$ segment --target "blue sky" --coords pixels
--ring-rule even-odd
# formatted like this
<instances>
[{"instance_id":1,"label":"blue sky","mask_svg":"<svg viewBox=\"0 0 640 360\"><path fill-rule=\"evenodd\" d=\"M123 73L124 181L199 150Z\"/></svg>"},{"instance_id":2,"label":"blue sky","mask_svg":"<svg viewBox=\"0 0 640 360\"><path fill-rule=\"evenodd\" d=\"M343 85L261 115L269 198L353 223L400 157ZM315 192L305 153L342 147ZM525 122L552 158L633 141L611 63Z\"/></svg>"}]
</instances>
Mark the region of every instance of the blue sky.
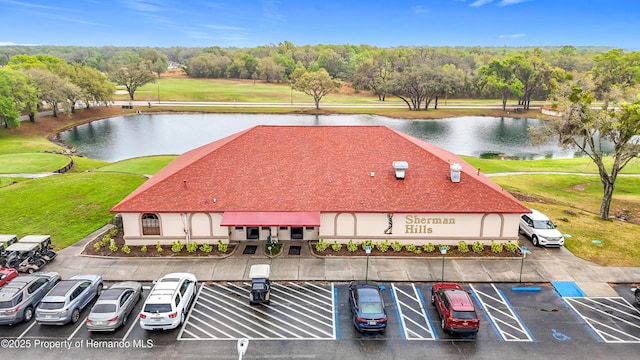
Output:
<instances>
[{"instance_id":1,"label":"blue sky","mask_svg":"<svg viewBox=\"0 0 640 360\"><path fill-rule=\"evenodd\" d=\"M244 48L278 43L287 40L296 45L337 44L365 44L382 47L409 46L610 46L640 51L640 0L351 0L69 0L0 0L0 45L22 44L96 46L141 46L164 47L174 46L195 47L215 46Z\"/></svg>"}]
</instances>

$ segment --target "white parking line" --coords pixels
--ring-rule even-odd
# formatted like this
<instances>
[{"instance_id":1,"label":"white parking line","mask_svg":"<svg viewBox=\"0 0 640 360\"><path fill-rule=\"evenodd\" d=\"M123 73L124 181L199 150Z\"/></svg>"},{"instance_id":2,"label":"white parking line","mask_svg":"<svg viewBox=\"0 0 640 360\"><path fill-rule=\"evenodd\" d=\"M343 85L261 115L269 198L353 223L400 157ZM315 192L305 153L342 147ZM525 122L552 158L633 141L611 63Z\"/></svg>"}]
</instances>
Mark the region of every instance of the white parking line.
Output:
<instances>
[{"instance_id":1,"label":"white parking line","mask_svg":"<svg viewBox=\"0 0 640 360\"><path fill-rule=\"evenodd\" d=\"M565 297L564 300L587 324L600 338L603 341L609 343L640 343L640 337L608 324L597 318L588 314L590 312L595 313L592 315L601 315L607 319L615 320L618 324L627 326L632 329L637 330L640 335L640 312L624 298L620 297L605 298L571 297ZM611 303L621 307L610 306Z\"/></svg>"},{"instance_id":2,"label":"white parking line","mask_svg":"<svg viewBox=\"0 0 640 360\"><path fill-rule=\"evenodd\" d=\"M405 339L410 340L435 340L435 336L426 312L414 283L411 284L413 294L407 293L392 283L392 291L393 291L402 328L405 333ZM404 301L400 298L399 293L412 302L410 303ZM427 333L429 335L425 336L420 334L420 330ZM421 319L419 322L413 319L415 318ZM405 312L409 312L408 316ZM424 319L424 325L422 322Z\"/></svg>"},{"instance_id":3,"label":"white parking line","mask_svg":"<svg viewBox=\"0 0 640 360\"><path fill-rule=\"evenodd\" d=\"M66 340L71 340L80 329L85 325L86 321L87 317L88 319L88 313L87 316L85 316L83 320L78 322L79 324L74 331Z\"/></svg>"},{"instance_id":4,"label":"white parking line","mask_svg":"<svg viewBox=\"0 0 640 360\"><path fill-rule=\"evenodd\" d=\"M470 287L473 291L478 302L482 305L489 320L504 341L533 341L532 337L529 333L526 328L502 294L492 283L491 285L495 293L495 295L484 292L477 289L470 283Z\"/></svg>"}]
</instances>

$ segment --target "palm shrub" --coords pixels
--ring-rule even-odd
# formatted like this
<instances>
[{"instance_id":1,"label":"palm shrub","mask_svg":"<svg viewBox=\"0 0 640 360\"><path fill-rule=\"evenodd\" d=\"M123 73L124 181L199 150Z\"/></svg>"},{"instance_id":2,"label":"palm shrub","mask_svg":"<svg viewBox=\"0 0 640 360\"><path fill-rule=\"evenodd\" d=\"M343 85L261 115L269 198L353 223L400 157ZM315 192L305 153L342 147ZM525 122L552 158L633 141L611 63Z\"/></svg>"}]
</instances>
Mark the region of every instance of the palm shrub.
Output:
<instances>
[{"instance_id":1,"label":"palm shrub","mask_svg":"<svg viewBox=\"0 0 640 360\"><path fill-rule=\"evenodd\" d=\"M353 252L357 251L358 247L359 247L357 242L353 242L353 240L349 240L348 244L347 245L347 249L349 252Z\"/></svg>"},{"instance_id":2,"label":"palm shrub","mask_svg":"<svg viewBox=\"0 0 640 360\"><path fill-rule=\"evenodd\" d=\"M435 251L435 245L433 243L429 242L429 243L423 246L423 250L426 252L430 253L434 251Z\"/></svg>"},{"instance_id":3,"label":"palm shrub","mask_svg":"<svg viewBox=\"0 0 640 360\"><path fill-rule=\"evenodd\" d=\"M101 250L102 246L101 241L98 241L94 243L93 247L95 252L99 252Z\"/></svg>"},{"instance_id":4,"label":"palm shrub","mask_svg":"<svg viewBox=\"0 0 640 360\"><path fill-rule=\"evenodd\" d=\"M494 253L500 253L502 252L504 247L502 243L495 243L492 239L491 244L491 251Z\"/></svg>"},{"instance_id":5,"label":"palm shrub","mask_svg":"<svg viewBox=\"0 0 640 360\"><path fill-rule=\"evenodd\" d=\"M409 244L405 245L405 248L408 252L415 253L415 252L417 249L418 248L414 245L412 244Z\"/></svg>"},{"instance_id":6,"label":"palm shrub","mask_svg":"<svg viewBox=\"0 0 640 360\"><path fill-rule=\"evenodd\" d=\"M329 246L329 244L322 238L320 238L315 247L317 252L324 252Z\"/></svg>"},{"instance_id":7,"label":"palm shrub","mask_svg":"<svg viewBox=\"0 0 640 360\"><path fill-rule=\"evenodd\" d=\"M115 253L115 251L116 253L119 249L115 243L116 242L112 242L110 246L109 247L110 251Z\"/></svg>"},{"instance_id":8,"label":"palm shrub","mask_svg":"<svg viewBox=\"0 0 640 360\"><path fill-rule=\"evenodd\" d=\"M396 240L390 245L393 251L396 252L400 252L402 250L403 246L400 242Z\"/></svg>"},{"instance_id":9,"label":"palm shrub","mask_svg":"<svg viewBox=\"0 0 640 360\"><path fill-rule=\"evenodd\" d=\"M222 240L218 240L218 245L217 243L218 251L225 253L228 251L228 243L223 243Z\"/></svg>"},{"instance_id":10,"label":"palm shrub","mask_svg":"<svg viewBox=\"0 0 640 360\"><path fill-rule=\"evenodd\" d=\"M203 252L205 253L209 253L213 251L213 247L209 244L205 243L201 245L199 249Z\"/></svg>"},{"instance_id":11,"label":"palm shrub","mask_svg":"<svg viewBox=\"0 0 640 360\"><path fill-rule=\"evenodd\" d=\"M482 252L484 249L484 245L479 241L477 241L472 244L473 252L478 253Z\"/></svg>"},{"instance_id":12,"label":"palm shrub","mask_svg":"<svg viewBox=\"0 0 640 360\"><path fill-rule=\"evenodd\" d=\"M159 254L161 254L163 251L163 249L160 242L158 240L156 244L156 249Z\"/></svg>"},{"instance_id":13,"label":"palm shrub","mask_svg":"<svg viewBox=\"0 0 640 360\"><path fill-rule=\"evenodd\" d=\"M140 250L141 250L142 253L147 253L148 251L147 245L143 245Z\"/></svg>"},{"instance_id":14,"label":"palm shrub","mask_svg":"<svg viewBox=\"0 0 640 360\"><path fill-rule=\"evenodd\" d=\"M460 241L458 244L457 248L458 252L463 254L469 252L469 248L467 243L463 241Z\"/></svg>"},{"instance_id":15,"label":"palm shrub","mask_svg":"<svg viewBox=\"0 0 640 360\"><path fill-rule=\"evenodd\" d=\"M186 246L187 252L189 253L193 253L197 251L198 250L198 246L197 242L193 241L190 241Z\"/></svg>"},{"instance_id":16,"label":"palm shrub","mask_svg":"<svg viewBox=\"0 0 640 360\"><path fill-rule=\"evenodd\" d=\"M517 241L514 243L513 243L510 241L508 241L504 246L505 249L510 252L515 252L519 247L518 241Z\"/></svg>"},{"instance_id":17,"label":"palm shrub","mask_svg":"<svg viewBox=\"0 0 640 360\"><path fill-rule=\"evenodd\" d=\"M383 252L383 253L388 251L389 247L389 245L388 240L384 240L376 244L376 247L378 251Z\"/></svg>"},{"instance_id":18,"label":"palm shrub","mask_svg":"<svg viewBox=\"0 0 640 360\"><path fill-rule=\"evenodd\" d=\"M179 240L177 240L172 243L171 251L175 253L181 252L184 246L184 244Z\"/></svg>"},{"instance_id":19,"label":"palm shrub","mask_svg":"<svg viewBox=\"0 0 640 360\"><path fill-rule=\"evenodd\" d=\"M331 245L332 250L338 252L336 251L340 251L342 248L343 244L339 243L336 242L338 241L334 241L334 244Z\"/></svg>"},{"instance_id":20,"label":"palm shrub","mask_svg":"<svg viewBox=\"0 0 640 360\"><path fill-rule=\"evenodd\" d=\"M122 252L126 254L130 254L131 250L129 246L126 244L124 244L121 250L122 250Z\"/></svg>"}]
</instances>

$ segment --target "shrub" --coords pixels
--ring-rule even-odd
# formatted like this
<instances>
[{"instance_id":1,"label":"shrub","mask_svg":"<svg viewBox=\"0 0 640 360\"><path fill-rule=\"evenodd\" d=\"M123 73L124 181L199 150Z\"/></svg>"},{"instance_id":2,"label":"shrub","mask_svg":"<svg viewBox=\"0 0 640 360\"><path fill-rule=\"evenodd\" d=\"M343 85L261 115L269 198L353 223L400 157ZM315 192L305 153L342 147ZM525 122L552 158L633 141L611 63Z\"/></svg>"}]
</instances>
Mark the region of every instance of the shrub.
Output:
<instances>
[{"instance_id":1,"label":"shrub","mask_svg":"<svg viewBox=\"0 0 640 360\"><path fill-rule=\"evenodd\" d=\"M372 240L365 240L365 241L361 243L362 250L366 250L367 246L369 246L372 250L373 246Z\"/></svg>"},{"instance_id":2,"label":"shrub","mask_svg":"<svg viewBox=\"0 0 640 360\"><path fill-rule=\"evenodd\" d=\"M378 251L383 252L383 253L388 251L389 247L388 241L386 240L384 240L376 244L376 247Z\"/></svg>"},{"instance_id":3,"label":"shrub","mask_svg":"<svg viewBox=\"0 0 640 360\"><path fill-rule=\"evenodd\" d=\"M322 238L321 237L316 245L316 251L320 252L324 252L329 246L329 244Z\"/></svg>"},{"instance_id":4,"label":"shrub","mask_svg":"<svg viewBox=\"0 0 640 360\"><path fill-rule=\"evenodd\" d=\"M441 251L441 248L444 246L447 252L448 253L450 249L450 246L448 245L438 245L438 251Z\"/></svg>"},{"instance_id":5,"label":"shrub","mask_svg":"<svg viewBox=\"0 0 640 360\"><path fill-rule=\"evenodd\" d=\"M99 252L101 250L102 246L101 241L97 241L99 242L94 243L93 247L95 252Z\"/></svg>"},{"instance_id":6,"label":"shrub","mask_svg":"<svg viewBox=\"0 0 640 360\"><path fill-rule=\"evenodd\" d=\"M184 244L179 240L177 240L172 243L171 251L175 253L181 252L184 246Z\"/></svg>"},{"instance_id":7,"label":"shrub","mask_svg":"<svg viewBox=\"0 0 640 360\"><path fill-rule=\"evenodd\" d=\"M343 246L344 245L336 242L338 241L334 241L334 244L331 245L331 249L332 247L333 251L337 251L336 252L341 250Z\"/></svg>"},{"instance_id":8,"label":"shrub","mask_svg":"<svg viewBox=\"0 0 640 360\"><path fill-rule=\"evenodd\" d=\"M147 245L143 245L140 250L141 250L142 253L147 253L148 251Z\"/></svg>"},{"instance_id":9,"label":"shrub","mask_svg":"<svg viewBox=\"0 0 640 360\"><path fill-rule=\"evenodd\" d=\"M482 252L484 249L484 245L479 241L475 241L472 246L473 252L478 253Z\"/></svg>"},{"instance_id":10,"label":"shrub","mask_svg":"<svg viewBox=\"0 0 640 360\"><path fill-rule=\"evenodd\" d=\"M228 250L228 243L223 243L222 240L218 240L218 245L217 243L218 250L219 252L226 253Z\"/></svg>"},{"instance_id":11,"label":"shrub","mask_svg":"<svg viewBox=\"0 0 640 360\"><path fill-rule=\"evenodd\" d=\"M209 253L213 251L213 247L210 245L206 243L205 243L201 245L199 249L203 252L205 253Z\"/></svg>"},{"instance_id":12,"label":"shrub","mask_svg":"<svg viewBox=\"0 0 640 360\"><path fill-rule=\"evenodd\" d=\"M271 254L269 255L274 256L280 253L282 247L282 243L273 243L269 244L267 243L265 248L265 252Z\"/></svg>"},{"instance_id":13,"label":"shrub","mask_svg":"<svg viewBox=\"0 0 640 360\"><path fill-rule=\"evenodd\" d=\"M457 249L459 253L467 253L469 252L469 248L467 243L463 241L460 241L458 244Z\"/></svg>"},{"instance_id":14,"label":"shrub","mask_svg":"<svg viewBox=\"0 0 640 360\"><path fill-rule=\"evenodd\" d=\"M502 252L504 247L502 243L495 243L492 239L491 244L491 251L494 253L500 253Z\"/></svg>"},{"instance_id":15,"label":"shrub","mask_svg":"<svg viewBox=\"0 0 640 360\"><path fill-rule=\"evenodd\" d=\"M414 254L417 249L417 247L415 245L411 244L407 244L406 246L405 244L405 249L410 252Z\"/></svg>"},{"instance_id":16,"label":"shrub","mask_svg":"<svg viewBox=\"0 0 640 360\"><path fill-rule=\"evenodd\" d=\"M118 231L119 231L117 227L114 227L110 229L108 234L111 238L115 237L118 233Z\"/></svg>"},{"instance_id":17,"label":"shrub","mask_svg":"<svg viewBox=\"0 0 640 360\"><path fill-rule=\"evenodd\" d=\"M159 254L161 254L163 251L163 249L159 241L157 241L156 245L156 249Z\"/></svg>"},{"instance_id":18,"label":"shrub","mask_svg":"<svg viewBox=\"0 0 640 360\"><path fill-rule=\"evenodd\" d=\"M190 241L186 246L187 252L189 253L193 253L197 251L198 250L198 246L197 242L193 241Z\"/></svg>"},{"instance_id":19,"label":"shrub","mask_svg":"<svg viewBox=\"0 0 640 360\"><path fill-rule=\"evenodd\" d=\"M431 253L431 252L435 251L435 245L430 242L422 247L425 252Z\"/></svg>"},{"instance_id":20,"label":"shrub","mask_svg":"<svg viewBox=\"0 0 640 360\"><path fill-rule=\"evenodd\" d=\"M353 252L357 251L358 247L359 247L357 242L353 242L353 240L349 240L348 244L347 245L347 249L349 252Z\"/></svg>"},{"instance_id":21,"label":"shrub","mask_svg":"<svg viewBox=\"0 0 640 360\"><path fill-rule=\"evenodd\" d=\"M129 246L126 244L124 245L123 245L122 249L121 249L123 253L128 254L130 254L131 250Z\"/></svg>"},{"instance_id":22,"label":"shrub","mask_svg":"<svg viewBox=\"0 0 640 360\"><path fill-rule=\"evenodd\" d=\"M400 242L396 240L390 245L393 251L396 252L400 252L402 250L403 246Z\"/></svg>"},{"instance_id":23,"label":"shrub","mask_svg":"<svg viewBox=\"0 0 640 360\"><path fill-rule=\"evenodd\" d=\"M115 253L115 251L116 253L119 249L115 243L114 241L109 247L110 251Z\"/></svg>"},{"instance_id":24,"label":"shrub","mask_svg":"<svg viewBox=\"0 0 640 360\"><path fill-rule=\"evenodd\" d=\"M505 244L504 245L504 249L505 249L510 252L514 252L519 248L519 244L517 240L514 244L510 241L509 241Z\"/></svg>"},{"instance_id":25,"label":"shrub","mask_svg":"<svg viewBox=\"0 0 640 360\"><path fill-rule=\"evenodd\" d=\"M111 242L111 236L107 234L108 235L104 235L100 242L101 246L106 247L104 246L109 246Z\"/></svg>"}]
</instances>

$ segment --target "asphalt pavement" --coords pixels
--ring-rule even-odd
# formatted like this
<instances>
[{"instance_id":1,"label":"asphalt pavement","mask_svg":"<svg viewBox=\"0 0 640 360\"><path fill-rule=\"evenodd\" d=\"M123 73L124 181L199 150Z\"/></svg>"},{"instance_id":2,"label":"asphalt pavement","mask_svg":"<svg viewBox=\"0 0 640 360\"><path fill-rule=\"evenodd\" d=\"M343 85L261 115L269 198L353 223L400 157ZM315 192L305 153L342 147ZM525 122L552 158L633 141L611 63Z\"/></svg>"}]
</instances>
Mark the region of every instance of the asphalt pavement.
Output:
<instances>
[{"instance_id":1,"label":"asphalt pavement","mask_svg":"<svg viewBox=\"0 0 640 360\"><path fill-rule=\"evenodd\" d=\"M84 247L94 239L102 236L106 227L91 234L77 243L58 252L57 258L43 269L58 272L65 278L82 273L100 274L105 281L122 281L127 280L152 281L167 273L178 272L189 272L195 274L199 281L216 282L249 280L249 268L255 264L271 264L271 281L302 281L345 282L364 279L383 282L427 282L448 281L466 283L513 283L532 284L562 281L575 282L587 296L616 296L609 283L640 283L640 267L604 267L578 258L564 248L536 248L529 246L531 253L524 258L457 258L451 255L431 259L399 257L320 257L313 255L308 242L285 242L280 255L272 257L261 252L261 245L254 254L244 254L245 243L238 244L230 255L223 258L183 257L142 258L104 257L81 254ZM302 245L300 255L288 255L289 245ZM528 240L522 240L523 244L530 245Z\"/></svg>"}]
</instances>

